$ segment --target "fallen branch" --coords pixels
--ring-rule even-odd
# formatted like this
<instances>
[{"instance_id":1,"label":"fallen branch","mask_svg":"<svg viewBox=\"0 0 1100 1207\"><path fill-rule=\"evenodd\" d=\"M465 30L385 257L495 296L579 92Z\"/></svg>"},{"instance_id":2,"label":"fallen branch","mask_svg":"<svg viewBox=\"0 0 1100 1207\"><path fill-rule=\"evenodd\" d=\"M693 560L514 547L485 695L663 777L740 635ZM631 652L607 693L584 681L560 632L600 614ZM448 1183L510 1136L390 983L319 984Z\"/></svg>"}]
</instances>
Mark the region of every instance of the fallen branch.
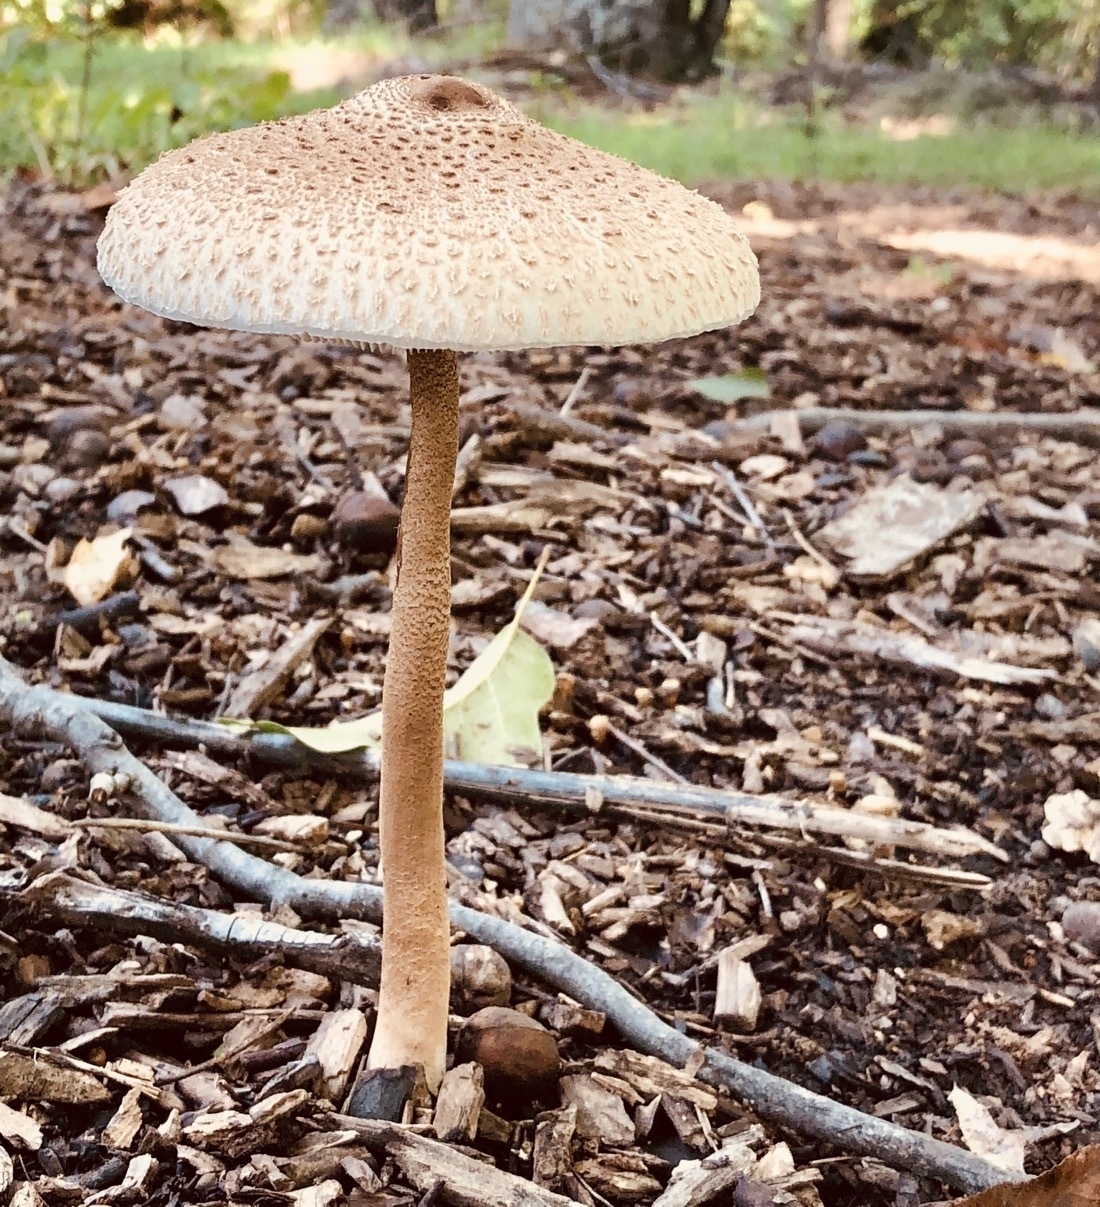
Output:
<instances>
[{"instance_id":1,"label":"fallen branch","mask_svg":"<svg viewBox=\"0 0 1100 1207\"><path fill-rule=\"evenodd\" d=\"M301 845L283 840L261 835L248 834L232 831L224 831L212 826L183 826L141 818L106 817L73 820L67 824L75 829L98 830L132 830L142 832L157 832L167 835L187 834L191 836L215 838L219 840L283 851L298 851Z\"/></svg>"},{"instance_id":2,"label":"fallen branch","mask_svg":"<svg viewBox=\"0 0 1100 1207\"><path fill-rule=\"evenodd\" d=\"M794 412L803 433L815 433L832 421L848 422L875 434L890 434L933 423L940 425L948 435L985 436L1008 436L1027 431L1072 441L1091 447L1100 447L1100 412L1082 411L1059 413L944 411L922 410L886 411L843 408L816 407ZM734 431L770 432L773 417L779 412L768 410L737 420L731 426Z\"/></svg>"},{"instance_id":3,"label":"fallen branch","mask_svg":"<svg viewBox=\"0 0 1100 1207\"><path fill-rule=\"evenodd\" d=\"M471 908L451 904L451 922L478 941L495 948L505 958L589 1008L602 1011L627 1042L680 1068L703 1055L699 1077L738 1096L762 1119L837 1146L850 1153L872 1157L922 1176L933 1177L967 1192L1014 1180L1014 1175L965 1150L838 1103L712 1049L707 1049L662 1021L622 985L560 943ZM127 781L133 809L157 819L185 825L201 824L200 820L165 784L126 749L117 733L90 712L81 700L41 687L28 687L5 660L0 657L0 719L23 739L43 739L69 745L92 774L105 773ZM286 904L302 916L381 920L382 889L370 885L304 878L246 853L229 843L181 835L177 841L190 858L207 866L223 883L271 908Z\"/></svg>"},{"instance_id":4,"label":"fallen branch","mask_svg":"<svg viewBox=\"0 0 1100 1207\"><path fill-rule=\"evenodd\" d=\"M33 904L41 913L72 927L84 927L118 936L147 935L166 943L185 943L209 952L250 962L277 954L286 965L376 988L380 969L380 942L370 934L336 935L293 928L244 914L231 914L160 900L143 893L106 887L57 871L41 876L16 896L19 902Z\"/></svg>"},{"instance_id":5,"label":"fallen branch","mask_svg":"<svg viewBox=\"0 0 1100 1207\"><path fill-rule=\"evenodd\" d=\"M834 806L621 776L601 776L494 766L446 760L443 779L449 792L492 802L584 811L629 811L631 818L664 825L674 817L718 819L730 828L749 827L771 828L804 836L815 833L859 840L877 846L893 846L955 860L980 853L1005 862L1008 855L999 847L964 827L947 829L920 822L862 814ZM179 721L129 706L82 698L80 705L122 734L159 743L198 746L237 758L250 755L273 764L304 769L312 766L374 780L379 776L380 762L377 751L364 749L333 756L319 754L287 734L255 732L248 734L205 722ZM812 848L817 853L827 853L828 848Z\"/></svg>"},{"instance_id":6,"label":"fallen branch","mask_svg":"<svg viewBox=\"0 0 1100 1207\"><path fill-rule=\"evenodd\" d=\"M886 662L907 664L919 669L1002 685L1037 684L1058 678L1054 669L1025 667L955 652L933 644L921 636L876 627L858 622L828 617L802 617L787 613L773 613L780 619L794 622L785 634L788 640L824 650L834 656L850 653L870 656Z\"/></svg>"}]
</instances>

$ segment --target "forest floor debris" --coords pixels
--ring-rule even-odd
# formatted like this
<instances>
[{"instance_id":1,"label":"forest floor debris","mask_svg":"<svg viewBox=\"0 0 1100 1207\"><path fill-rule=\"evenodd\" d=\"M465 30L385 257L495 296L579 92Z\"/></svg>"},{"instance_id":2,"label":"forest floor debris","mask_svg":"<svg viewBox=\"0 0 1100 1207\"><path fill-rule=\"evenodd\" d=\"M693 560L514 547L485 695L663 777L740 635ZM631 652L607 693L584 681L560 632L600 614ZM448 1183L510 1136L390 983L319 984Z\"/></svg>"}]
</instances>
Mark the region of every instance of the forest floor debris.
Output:
<instances>
[{"instance_id":1,"label":"forest floor debris","mask_svg":"<svg viewBox=\"0 0 1100 1207\"><path fill-rule=\"evenodd\" d=\"M1073 242L1087 223L1075 206L780 185L716 190L738 210L755 202L765 302L744 328L654 349L552 351L465 360L463 473L456 485L454 676L507 624L545 548L551 551L527 621L557 670L542 765L515 774L637 777L656 792L763 795L846 809L872 827L832 857L805 840L616 811L594 791L570 816L455 784L446 808L453 890L467 936L492 945L506 923L527 922L527 942L581 957L619 994L607 1010L506 946L518 1005L556 1030L575 1091L510 1120L488 1107L472 1143L443 1143L414 1126L399 1161L373 1133L324 1112L371 1006L370 986L329 975L329 941L373 960L370 931L349 917L330 940L302 926L306 899L271 896L279 883L378 891L372 777L228 730L202 754L179 732L230 710L315 727L377 708L387 630L387 555L333 540L333 506L368 474L399 502L405 430L402 365L386 355L189 328L120 307L97 281L92 252L100 211L17 186L0 239L0 639L4 656L31 681L164 720L184 754L132 735L142 759L203 822L202 834L109 828L112 793L88 796L92 766L65 749L60 732L6 734L1 749L4 1006L0 1042L43 1092L3 1091L27 1121L0 1127L43 1197L139 1193L152 1203L312 1192L315 1201L415 1202L487 1159L554 1200L678 1203L687 1185L730 1186L729 1166L802 1204L893 1204L909 1176L838 1151L727 1093L720 1074L736 1056L880 1120L960 1144L964 1133L949 1096L958 1085L1028 1145L1027 1169L1038 1170L1097 1138L1097 953L1073 918L1100 882L1088 857L1043 842L1044 804L1058 793L1100 794L1100 685L1083 634L1096 612L1100 475L1094 465L1098 290L1066 261L985 264L897 247L895 218L934 230L947 206L1005 233ZM915 540L878 576L857 575L826 528L904 478L935 501L981 500ZM950 855L972 881L936 883L888 833L916 823L982 840ZM188 919L176 942L120 922L137 893ZM627 1116L634 1138L614 1146L584 1136L575 1097ZM226 875L255 858L216 839L224 827L272 841L268 877ZM690 382L760 370L768 387L716 404ZM600 1023L638 1009L676 1039L664 1052ZM214 914L252 946L236 958L205 929ZM91 896L60 917L60 890L75 878ZM759 987L729 1008L738 960ZM700 1043L716 1055L713 1069L676 1070ZM430 1179L416 1163L439 1147L455 1154ZM892 206L880 229L842 217ZM287 930L317 964L278 951Z\"/></svg>"}]
</instances>

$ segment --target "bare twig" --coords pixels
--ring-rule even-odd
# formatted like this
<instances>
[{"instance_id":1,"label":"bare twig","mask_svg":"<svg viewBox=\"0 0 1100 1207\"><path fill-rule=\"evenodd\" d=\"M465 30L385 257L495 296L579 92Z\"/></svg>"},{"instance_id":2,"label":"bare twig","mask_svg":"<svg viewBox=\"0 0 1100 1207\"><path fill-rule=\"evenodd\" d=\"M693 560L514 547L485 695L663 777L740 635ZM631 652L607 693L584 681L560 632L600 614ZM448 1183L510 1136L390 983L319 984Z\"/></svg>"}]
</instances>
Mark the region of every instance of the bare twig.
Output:
<instances>
[{"instance_id":1,"label":"bare twig","mask_svg":"<svg viewBox=\"0 0 1100 1207\"><path fill-rule=\"evenodd\" d=\"M922 1175L934 1177L962 1190L974 1191L1015 1179L1012 1174L965 1150L835 1102L712 1049L705 1049L663 1021L615 980L560 943L506 921L454 903L450 909L452 924L589 1008L601 1010L629 1043L680 1067L704 1057L698 1076L739 1096L762 1119ZM5 660L0 657L0 717L18 736L62 742L73 748L90 772L124 776L132 786L134 805L153 817L186 826L202 823L153 772L130 754L116 733L75 698L40 687L28 687ZM381 919L381 889L373 885L303 878L222 842L183 836L178 841L190 858L204 864L227 885L272 907L285 903L303 916Z\"/></svg>"},{"instance_id":2,"label":"bare twig","mask_svg":"<svg viewBox=\"0 0 1100 1207\"><path fill-rule=\"evenodd\" d=\"M63 624L84 634L98 632L101 624L117 624L120 620L131 618L140 612L140 598L136 591L128 591L120 594L111 595L94 604L61 611L49 618L45 627L53 627Z\"/></svg>"},{"instance_id":3,"label":"bare twig","mask_svg":"<svg viewBox=\"0 0 1100 1207\"><path fill-rule=\"evenodd\" d=\"M653 611L650 615L651 622L656 630L669 641L685 661L691 662L695 660L695 656L688 645L662 620L657 612Z\"/></svg>"},{"instance_id":4,"label":"bare twig","mask_svg":"<svg viewBox=\"0 0 1100 1207\"><path fill-rule=\"evenodd\" d=\"M841 571L807 539L798 527L793 516L785 508L783 514L791 534L806 554L820 566L834 576L838 582L842 576Z\"/></svg>"},{"instance_id":5,"label":"bare twig","mask_svg":"<svg viewBox=\"0 0 1100 1207\"><path fill-rule=\"evenodd\" d=\"M80 829L102 829L131 830L198 837L202 837L277 850L298 851L302 845L271 837L224 830L209 826L186 826L146 819L118 817L75 819L68 824Z\"/></svg>"},{"instance_id":6,"label":"bare twig","mask_svg":"<svg viewBox=\"0 0 1100 1207\"><path fill-rule=\"evenodd\" d=\"M755 621L746 621L745 624L748 629L784 648L790 650L808 661L828 668L834 665L833 659L771 628Z\"/></svg>"},{"instance_id":7,"label":"bare twig","mask_svg":"<svg viewBox=\"0 0 1100 1207\"><path fill-rule=\"evenodd\" d=\"M1028 431L1074 441L1092 447L1100 447L1100 411L1081 411L1056 414L1041 413L907 410L890 411L819 407L795 411L803 433L814 433L832 421L849 422L870 432L886 434L934 423L950 434L1002 436ZM769 430L774 411L765 411L733 422L733 430L753 432Z\"/></svg>"},{"instance_id":8,"label":"bare twig","mask_svg":"<svg viewBox=\"0 0 1100 1207\"><path fill-rule=\"evenodd\" d=\"M649 750L643 743L633 738L617 727L612 724L608 723L607 728L609 733L622 745L636 754L652 767L672 781L687 785L690 781Z\"/></svg>"},{"instance_id":9,"label":"bare twig","mask_svg":"<svg viewBox=\"0 0 1100 1207\"><path fill-rule=\"evenodd\" d=\"M763 521L747 493L734 473L729 467L716 461L711 463L713 469L725 483L741 508L747 521L759 534L766 547L773 548L774 542Z\"/></svg>"},{"instance_id":10,"label":"bare twig","mask_svg":"<svg viewBox=\"0 0 1100 1207\"><path fill-rule=\"evenodd\" d=\"M444 769L447 790L486 801L589 812L591 799L600 799L602 808L631 810L634 817L650 812L658 823L660 813L719 819L731 828L752 827L781 830L801 835L827 834L953 858L984 854L1005 862L1006 852L974 832L961 827L945 829L918 822L865 815L828 805L686 785L670 784L624 776L587 775L484 765L447 759ZM82 698L80 705L124 735L171 745L198 746L233 757L252 756L279 766L302 769L312 767L373 780L380 774L378 752L366 748L334 756L314 751L287 734L257 732L249 734L205 722L177 720L129 706Z\"/></svg>"},{"instance_id":11,"label":"bare twig","mask_svg":"<svg viewBox=\"0 0 1100 1207\"><path fill-rule=\"evenodd\" d=\"M627 438L621 433L606 429L572 415L554 411L528 403L509 401L508 408L519 431L536 440L543 439L621 445Z\"/></svg>"},{"instance_id":12,"label":"bare twig","mask_svg":"<svg viewBox=\"0 0 1100 1207\"><path fill-rule=\"evenodd\" d=\"M560 415L568 415L571 411L582 393L591 373L591 366L585 365L570 390L559 411Z\"/></svg>"},{"instance_id":13,"label":"bare twig","mask_svg":"<svg viewBox=\"0 0 1100 1207\"><path fill-rule=\"evenodd\" d=\"M248 962L276 954L289 966L377 988L380 966L380 943L372 934L357 930L354 935L334 935L288 927L245 914L229 914L178 903L163 902L144 893L105 887L59 871L38 878L17 896L20 901L33 903L39 911L69 926L88 927L114 935L145 935L170 943L183 943Z\"/></svg>"},{"instance_id":14,"label":"bare twig","mask_svg":"<svg viewBox=\"0 0 1100 1207\"><path fill-rule=\"evenodd\" d=\"M813 655L811 643L827 650L829 655L859 654L894 663L907 663L920 669L1004 685L1037 684L1058 679L1057 672L1052 668L1021 667L1009 663L958 653L941 647L913 634L897 632L853 620L795 614L777 610L770 613L770 617L792 623L785 637L775 636L790 643L792 647Z\"/></svg>"}]
</instances>

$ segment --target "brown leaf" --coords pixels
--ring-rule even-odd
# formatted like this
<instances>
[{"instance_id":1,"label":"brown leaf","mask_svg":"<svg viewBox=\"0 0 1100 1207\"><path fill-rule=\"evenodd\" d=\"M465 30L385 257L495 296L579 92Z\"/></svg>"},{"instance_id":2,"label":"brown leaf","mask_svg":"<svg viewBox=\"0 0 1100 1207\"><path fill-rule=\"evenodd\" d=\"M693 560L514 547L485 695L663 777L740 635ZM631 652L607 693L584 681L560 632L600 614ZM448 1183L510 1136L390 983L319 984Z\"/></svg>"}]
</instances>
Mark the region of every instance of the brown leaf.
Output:
<instances>
[{"instance_id":1,"label":"brown leaf","mask_svg":"<svg viewBox=\"0 0 1100 1207\"><path fill-rule=\"evenodd\" d=\"M953 1207L1094 1207L1100 1200L1100 1145L1092 1145L1078 1151L1047 1172L1025 1183L998 1186L961 1200L957 1200Z\"/></svg>"}]
</instances>

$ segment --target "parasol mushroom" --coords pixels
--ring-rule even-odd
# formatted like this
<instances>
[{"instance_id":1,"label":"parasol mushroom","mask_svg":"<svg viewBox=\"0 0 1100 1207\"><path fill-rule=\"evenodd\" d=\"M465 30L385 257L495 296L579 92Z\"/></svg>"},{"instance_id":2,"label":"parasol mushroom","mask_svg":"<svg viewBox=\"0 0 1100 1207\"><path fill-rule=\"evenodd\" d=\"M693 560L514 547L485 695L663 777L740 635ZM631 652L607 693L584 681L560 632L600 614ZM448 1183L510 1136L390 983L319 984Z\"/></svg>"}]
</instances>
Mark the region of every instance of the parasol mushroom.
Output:
<instances>
[{"instance_id":1,"label":"parasol mushroom","mask_svg":"<svg viewBox=\"0 0 1100 1207\"><path fill-rule=\"evenodd\" d=\"M733 221L720 206L673 182L548 130L480 84L453 77L422 75L385 80L333 108L205 138L163 157L122 190L97 247L99 273L122 298L168 318L240 331L293 333L336 341L385 344L408 351L412 421L389 651L384 681L380 826L384 895L383 962L377 1021L368 1062L377 1069L421 1063L430 1087L438 1086L445 1063L449 967L442 799L442 710L450 608L449 510L457 447L459 389L456 352L567 345L617 345L668 340L730 325L748 317L760 299L756 260Z\"/></svg>"}]
</instances>

